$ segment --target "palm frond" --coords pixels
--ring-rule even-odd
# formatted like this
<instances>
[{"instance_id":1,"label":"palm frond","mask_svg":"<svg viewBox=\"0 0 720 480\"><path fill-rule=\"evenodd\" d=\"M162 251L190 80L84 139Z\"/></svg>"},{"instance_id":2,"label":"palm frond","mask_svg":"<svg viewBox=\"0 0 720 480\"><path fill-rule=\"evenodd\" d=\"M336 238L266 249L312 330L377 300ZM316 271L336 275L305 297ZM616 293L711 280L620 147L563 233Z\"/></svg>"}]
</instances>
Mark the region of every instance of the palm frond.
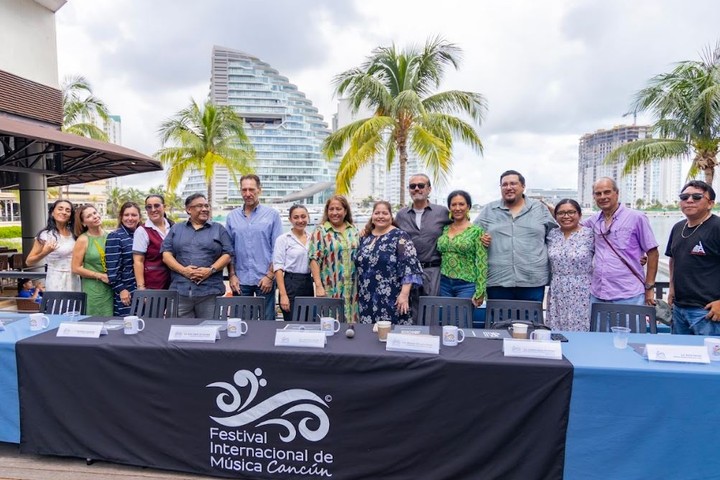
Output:
<instances>
[{"instance_id":1,"label":"palm frond","mask_svg":"<svg viewBox=\"0 0 720 480\"><path fill-rule=\"evenodd\" d=\"M609 153L605 158L604 163L611 164L620 161L624 159L625 163L623 170L623 174L629 174L641 166L646 164L656 159L667 159L689 154L692 148L690 144L685 141L677 139L659 139L649 138L627 143Z\"/></svg>"}]
</instances>

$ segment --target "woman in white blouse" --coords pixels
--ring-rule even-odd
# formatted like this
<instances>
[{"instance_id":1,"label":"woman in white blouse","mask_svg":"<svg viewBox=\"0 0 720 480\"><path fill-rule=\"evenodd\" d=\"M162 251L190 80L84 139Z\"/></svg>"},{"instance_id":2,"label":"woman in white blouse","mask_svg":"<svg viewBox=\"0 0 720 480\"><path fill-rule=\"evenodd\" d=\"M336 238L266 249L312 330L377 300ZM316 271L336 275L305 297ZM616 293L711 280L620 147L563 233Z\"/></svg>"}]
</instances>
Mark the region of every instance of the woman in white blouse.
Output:
<instances>
[{"instance_id":1,"label":"woman in white blouse","mask_svg":"<svg viewBox=\"0 0 720 480\"><path fill-rule=\"evenodd\" d=\"M34 241L33 246L25 262L30 268L45 262L47 266L45 286L47 291L81 291L80 277L72 272L71 265L72 254L75 243L73 232L74 208L71 202L60 198L54 202L49 210L47 226L39 232Z\"/></svg>"},{"instance_id":2,"label":"woman in white blouse","mask_svg":"<svg viewBox=\"0 0 720 480\"><path fill-rule=\"evenodd\" d=\"M283 234L276 240L273 257L273 266L275 273L275 277L279 293L280 305L285 321L290 321L292 317L293 300L297 296L314 296L313 284L309 266L308 243L308 236L305 229L307 225L309 216L306 208L302 205L293 205L289 211L289 219L293 228L288 232Z\"/></svg>"}]
</instances>

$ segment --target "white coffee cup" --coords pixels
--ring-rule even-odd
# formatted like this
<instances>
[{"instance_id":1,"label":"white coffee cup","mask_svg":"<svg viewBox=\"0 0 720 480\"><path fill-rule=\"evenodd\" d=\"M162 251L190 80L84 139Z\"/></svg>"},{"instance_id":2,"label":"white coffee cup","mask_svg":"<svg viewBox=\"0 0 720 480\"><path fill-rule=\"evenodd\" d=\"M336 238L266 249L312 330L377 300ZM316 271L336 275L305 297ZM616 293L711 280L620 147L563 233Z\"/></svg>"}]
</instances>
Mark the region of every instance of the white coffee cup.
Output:
<instances>
[{"instance_id":1,"label":"white coffee cup","mask_svg":"<svg viewBox=\"0 0 720 480\"><path fill-rule=\"evenodd\" d=\"M708 351L708 354L711 361L716 362L720 361L720 338L705 338L704 343Z\"/></svg>"},{"instance_id":2,"label":"white coffee cup","mask_svg":"<svg viewBox=\"0 0 720 480\"><path fill-rule=\"evenodd\" d=\"M124 333L127 335L132 335L136 334L141 331L145 329L145 324L144 320L136 316L127 316L123 318L124 328Z\"/></svg>"},{"instance_id":3,"label":"white coffee cup","mask_svg":"<svg viewBox=\"0 0 720 480\"><path fill-rule=\"evenodd\" d=\"M239 337L244 334L248 333L248 324L240 318L227 318L227 337Z\"/></svg>"},{"instance_id":4,"label":"white coffee cup","mask_svg":"<svg viewBox=\"0 0 720 480\"><path fill-rule=\"evenodd\" d=\"M49 327L49 317L46 316L40 313L29 314L30 322L30 331L37 331L45 329Z\"/></svg>"},{"instance_id":5,"label":"white coffee cup","mask_svg":"<svg viewBox=\"0 0 720 480\"><path fill-rule=\"evenodd\" d=\"M320 323L321 329L325 334L327 336L332 336L340 330L340 323L337 319L330 317L320 317Z\"/></svg>"},{"instance_id":6,"label":"white coffee cup","mask_svg":"<svg viewBox=\"0 0 720 480\"><path fill-rule=\"evenodd\" d=\"M518 323L514 323L508 328L513 338L523 339L527 339L528 328L527 324Z\"/></svg>"},{"instance_id":7,"label":"white coffee cup","mask_svg":"<svg viewBox=\"0 0 720 480\"><path fill-rule=\"evenodd\" d=\"M448 346L456 346L464 341L465 336L464 331L456 326L442 326L442 341L443 345Z\"/></svg>"},{"instance_id":8,"label":"white coffee cup","mask_svg":"<svg viewBox=\"0 0 720 480\"><path fill-rule=\"evenodd\" d=\"M379 342L386 342L388 333L391 331L392 325L391 321L376 321Z\"/></svg>"},{"instance_id":9,"label":"white coffee cup","mask_svg":"<svg viewBox=\"0 0 720 480\"><path fill-rule=\"evenodd\" d=\"M551 341L551 332L550 330L540 329L536 329L531 333L530 337L532 340L541 341Z\"/></svg>"}]
</instances>

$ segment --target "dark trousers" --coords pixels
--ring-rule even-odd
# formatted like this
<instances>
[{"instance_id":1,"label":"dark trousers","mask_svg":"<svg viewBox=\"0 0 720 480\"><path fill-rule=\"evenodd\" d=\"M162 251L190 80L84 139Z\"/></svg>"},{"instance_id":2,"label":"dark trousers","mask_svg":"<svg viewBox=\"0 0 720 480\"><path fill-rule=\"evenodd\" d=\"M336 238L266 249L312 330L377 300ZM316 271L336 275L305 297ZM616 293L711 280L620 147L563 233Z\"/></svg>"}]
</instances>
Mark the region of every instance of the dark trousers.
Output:
<instances>
[{"instance_id":1,"label":"dark trousers","mask_svg":"<svg viewBox=\"0 0 720 480\"><path fill-rule=\"evenodd\" d=\"M538 287L487 287L486 290L488 299L522 300L528 301L537 301L542 302L544 298L545 286L540 286Z\"/></svg>"},{"instance_id":2,"label":"dark trousers","mask_svg":"<svg viewBox=\"0 0 720 480\"><path fill-rule=\"evenodd\" d=\"M302 274L290 272L284 272L284 282L286 291L289 299L290 309L288 312L282 310L283 317L284 321L291 321L294 305L294 298L297 296L314 296L313 282L311 274Z\"/></svg>"}]
</instances>

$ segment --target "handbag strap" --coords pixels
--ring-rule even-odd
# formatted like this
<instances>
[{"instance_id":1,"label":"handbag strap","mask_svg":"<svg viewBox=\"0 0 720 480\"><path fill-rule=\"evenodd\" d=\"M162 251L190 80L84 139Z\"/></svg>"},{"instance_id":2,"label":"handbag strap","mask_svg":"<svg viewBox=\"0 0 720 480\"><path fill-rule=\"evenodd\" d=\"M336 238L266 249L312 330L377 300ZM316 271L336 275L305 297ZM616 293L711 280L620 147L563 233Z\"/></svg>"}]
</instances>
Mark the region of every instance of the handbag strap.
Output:
<instances>
[{"instance_id":1,"label":"handbag strap","mask_svg":"<svg viewBox=\"0 0 720 480\"><path fill-rule=\"evenodd\" d=\"M614 246L610 243L606 237L606 235L600 234L601 237L605 240L606 244L610 247L613 252L631 272L644 286L645 282L643 278L635 271L623 256L618 253Z\"/></svg>"}]
</instances>

